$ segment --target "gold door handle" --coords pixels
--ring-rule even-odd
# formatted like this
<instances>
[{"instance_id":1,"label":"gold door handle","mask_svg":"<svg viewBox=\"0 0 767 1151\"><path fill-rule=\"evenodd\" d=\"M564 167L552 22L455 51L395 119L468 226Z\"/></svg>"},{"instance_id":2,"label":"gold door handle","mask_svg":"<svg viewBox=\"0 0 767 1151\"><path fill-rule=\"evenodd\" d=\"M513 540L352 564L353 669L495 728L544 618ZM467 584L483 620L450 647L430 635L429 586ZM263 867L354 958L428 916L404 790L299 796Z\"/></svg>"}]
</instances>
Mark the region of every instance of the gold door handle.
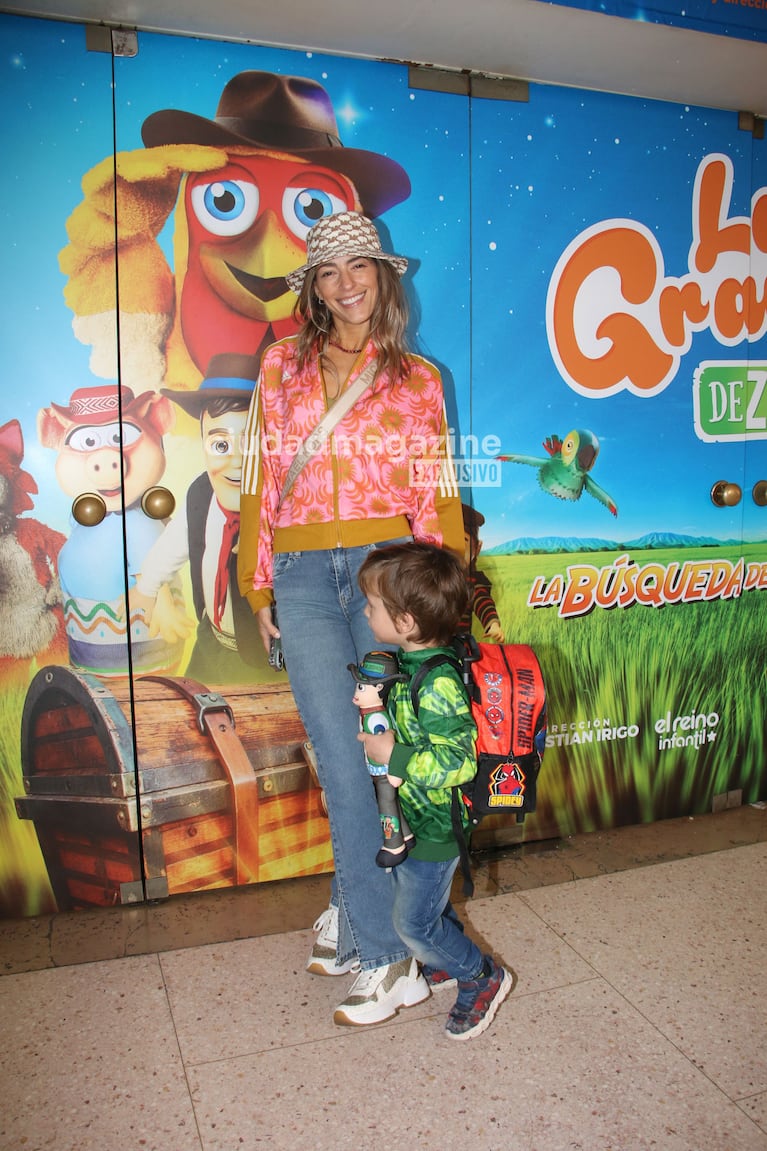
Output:
<instances>
[{"instance_id":1,"label":"gold door handle","mask_svg":"<svg viewBox=\"0 0 767 1151\"><path fill-rule=\"evenodd\" d=\"M752 497L755 504L761 507L767 506L767 480L758 480L754 485L752 491Z\"/></svg>"},{"instance_id":2,"label":"gold door handle","mask_svg":"<svg viewBox=\"0 0 767 1151\"><path fill-rule=\"evenodd\" d=\"M737 483L721 480L715 483L711 490L711 498L713 503L718 507L731 507L737 505L740 501L742 497L742 489Z\"/></svg>"},{"instance_id":3,"label":"gold door handle","mask_svg":"<svg viewBox=\"0 0 767 1151\"><path fill-rule=\"evenodd\" d=\"M175 498L169 490L160 486L155 486L144 492L141 501L141 508L147 516L154 519L165 519L171 516L175 508Z\"/></svg>"},{"instance_id":4,"label":"gold door handle","mask_svg":"<svg viewBox=\"0 0 767 1151\"><path fill-rule=\"evenodd\" d=\"M97 493L82 493L75 498L72 505L72 516L76 523L86 527L95 526L102 522L107 513L106 503L101 495Z\"/></svg>"}]
</instances>

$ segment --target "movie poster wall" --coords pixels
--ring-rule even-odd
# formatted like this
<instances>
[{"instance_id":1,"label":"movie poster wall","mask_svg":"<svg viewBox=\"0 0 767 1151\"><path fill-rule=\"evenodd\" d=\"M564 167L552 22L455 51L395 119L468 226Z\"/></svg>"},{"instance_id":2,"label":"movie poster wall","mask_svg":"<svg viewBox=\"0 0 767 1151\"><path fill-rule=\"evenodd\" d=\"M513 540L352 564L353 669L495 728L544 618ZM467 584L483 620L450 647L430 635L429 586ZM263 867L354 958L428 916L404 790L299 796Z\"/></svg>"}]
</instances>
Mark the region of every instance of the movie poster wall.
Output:
<instances>
[{"instance_id":1,"label":"movie poster wall","mask_svg":"<svg viewBox=\"0 0 767 1151\"><path fill-rule=\"evenodd\" d=\"M766 794L764 708L767 479L767 167L764 142L741 130L733 113L532 85L527 102L479 99L411 88L406 66L142 33L112 39L77 26L0 15L6 50L2 76L10 189L2 210L5 385L0 398L0 655L0 910L8 918L331 871L328 825L312 755L284 673L269 666L235 582L242 433L263 347L297 328L284 275L303 261L308 227L323 215L358 207L376 218L388 249L407 256L412 344L442 369L476 593L473 629L478 639L530 643L541 661L548 691L548 732L535 814L489 820L477 841L490 846L707 811L724 795L756 803Z\"/></svg>"},{"instance_id":2,"label":"movie poster wall","mask_svg":"<svg viewBox=\"0 0 767 1151\"><path fill-rule=\"evenodd\" d=\"M764 8L755 0L750 3L743 0L724 0L723 5L716 0L653 0L647 3L640 4L633 0L545 0L565 6L597 12L602 15L683 28L706 33L762 42L767 41L767 18Z\"/></svg>"}]
</instances>

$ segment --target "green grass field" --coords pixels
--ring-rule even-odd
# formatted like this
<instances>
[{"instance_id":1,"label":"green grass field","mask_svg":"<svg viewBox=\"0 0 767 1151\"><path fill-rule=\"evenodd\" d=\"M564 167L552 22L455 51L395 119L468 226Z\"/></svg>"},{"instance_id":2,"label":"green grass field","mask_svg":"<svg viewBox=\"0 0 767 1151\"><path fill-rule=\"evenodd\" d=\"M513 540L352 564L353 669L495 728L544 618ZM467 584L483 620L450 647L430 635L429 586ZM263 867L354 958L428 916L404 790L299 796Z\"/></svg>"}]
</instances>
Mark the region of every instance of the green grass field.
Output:
<instances>
[{"instance_id":1,"label":"green grass field","mask_svg":"<svg viewBox=\"0 0 767 1151\"><path fill-rule=\"evenodd\" d=\"M580 721L609 720L611 725L638 725L637 738L548 747L538 785L538 811L525 822L524 839L539 838L710 811L714 795L742 787L744 803L767 796L765 700L767 654L767 591L751 590L734 599L651 607L637 605L624 609L594 609L590 614L570 619L559 619L556 607L530 608L526 602L535 578L564 574L570 565L610 566L618 553L501 556L483 558L481 566L490 579L507 640L531 644L539 657L547 684L549 732ZM655 723L669 712L674 716L717 712L716 739L703 745L659 749ZM676 550L633 553L631 558L640 565L696 559L765 560L764 545L748 545L742 548L699 549L690 558Z\"/></svg>"}]
</instances>

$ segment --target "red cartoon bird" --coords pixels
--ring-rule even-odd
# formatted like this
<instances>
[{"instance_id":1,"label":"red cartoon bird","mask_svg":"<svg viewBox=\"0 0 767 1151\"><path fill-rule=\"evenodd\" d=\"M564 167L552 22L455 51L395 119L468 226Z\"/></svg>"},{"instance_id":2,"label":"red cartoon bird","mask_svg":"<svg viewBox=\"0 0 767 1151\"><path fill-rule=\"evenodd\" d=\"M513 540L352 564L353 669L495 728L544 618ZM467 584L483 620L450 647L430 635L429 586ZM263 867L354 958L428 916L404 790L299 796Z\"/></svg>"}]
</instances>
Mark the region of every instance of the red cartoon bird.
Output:
<instances>
[{"instance_id":1,"label":"red cartoon bird","mask_svg":"<svg viewBox=\"0 0 767 1151\"><path fill-rule=\"evenodd\" d=\"M274 340L297 330L293 315L295 298L283 278L305 260L305 236L321 217L356 208L373 217L405 199L411 190L408 176L398 163L380 154L342 146L329 95L319 83L307 78L247 70L235 76L225 85L214 120L183 111L165 109L151 114L142 125L143 150L118 154L116 158L120 272L120 338L121 380L139 390L166 383L185 388L197 387L212 357L223 352L253 355ZM115 163L111 156L83 179L85 198L66 223L71 243L60 254L61 269L68 277L64 295L75 316L73 328L81 342L92 345L91 370L102 378L116 378L114 238L111 208ZM169 267L156 239L175 206L174 270Z\"/></svg>"}]
</instances>

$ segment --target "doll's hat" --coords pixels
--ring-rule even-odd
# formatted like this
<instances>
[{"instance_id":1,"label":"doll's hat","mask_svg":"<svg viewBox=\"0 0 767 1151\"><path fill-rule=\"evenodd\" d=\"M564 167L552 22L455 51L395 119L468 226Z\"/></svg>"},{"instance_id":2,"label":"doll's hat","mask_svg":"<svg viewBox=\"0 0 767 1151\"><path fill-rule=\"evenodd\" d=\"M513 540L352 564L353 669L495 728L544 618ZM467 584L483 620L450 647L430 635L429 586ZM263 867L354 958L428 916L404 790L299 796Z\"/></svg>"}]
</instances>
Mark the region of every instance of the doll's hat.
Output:
<instances>
[{"instance_id":1,"label":"doll's hat","mask_svg":"<svg viewBox=\"0 0 767 1151\"><path fill-rule=\"evenodd\" d=\"M307 235L307 262L284 277L288 285L295 293L300 293L306 275L309 270L322 264L353 257L364 257L387 262L392 265L399 275L403 275L408 265L408 260L404 257L387 253L383 250L379 234L373 222L360 213L348 211L325 217L312 227Z\"/></svg>"},{"instance_id":2,"label":"doll's hat","mask_svg":"<svg viewBox=\"0 0 767 1151\"><path fill-rule=\"evenodd\" d=\"M366 654L364 658L359 665L351 664L347 665L355 682L377 685L387 685L397 681L403 682L408 678L400 672L396 654L386 651L374 651Z\"/></svg>"}]
</instances>

